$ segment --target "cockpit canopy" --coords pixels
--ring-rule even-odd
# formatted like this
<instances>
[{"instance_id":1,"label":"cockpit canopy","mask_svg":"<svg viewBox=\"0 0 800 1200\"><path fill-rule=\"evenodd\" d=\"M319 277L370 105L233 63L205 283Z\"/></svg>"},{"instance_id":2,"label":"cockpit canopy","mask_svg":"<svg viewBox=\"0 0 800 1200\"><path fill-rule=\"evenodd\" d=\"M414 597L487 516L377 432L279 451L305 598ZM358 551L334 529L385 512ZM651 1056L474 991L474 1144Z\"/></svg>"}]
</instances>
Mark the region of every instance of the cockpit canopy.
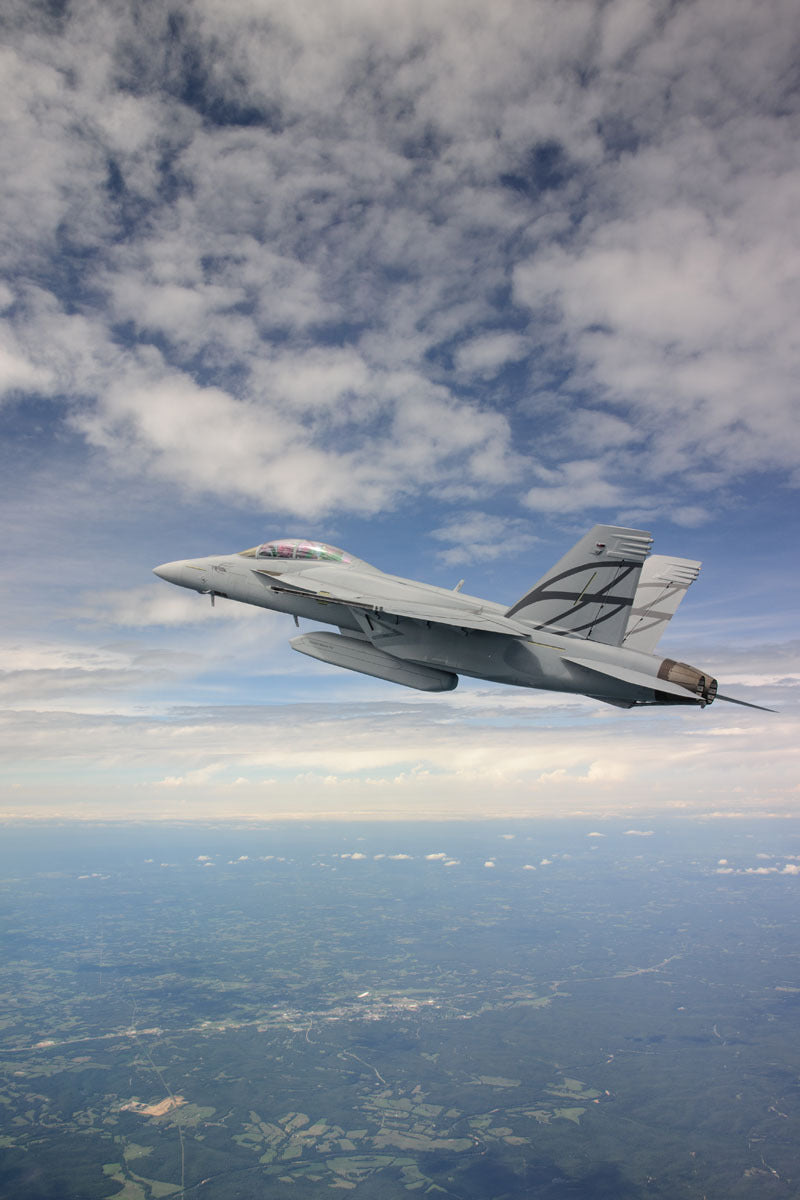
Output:
<instances>
[{"instance_id":1,"label":"cockpit canopy","mask_svg":"<svg viewBox=\"0 0 800 1200\"><path fill-rule=\"evenodd\" d=\"M338 548L324 543L294 538L283 538L273 540L241 552L241 556L263 559L297 560L331 562L349 564L360 561Z\"/></svg>"}]
</instances>

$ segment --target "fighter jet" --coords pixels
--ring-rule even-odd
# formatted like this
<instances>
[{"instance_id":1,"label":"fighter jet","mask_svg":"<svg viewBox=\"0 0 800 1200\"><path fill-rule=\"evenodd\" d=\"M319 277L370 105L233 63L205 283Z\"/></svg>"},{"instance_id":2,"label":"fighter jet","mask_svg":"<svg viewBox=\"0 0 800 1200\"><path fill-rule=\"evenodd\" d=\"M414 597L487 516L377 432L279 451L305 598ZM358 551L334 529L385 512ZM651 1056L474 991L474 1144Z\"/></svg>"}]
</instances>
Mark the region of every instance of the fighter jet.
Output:
<instances>
[{"instance_id":1,"label":"fighter jet","mask_svg":"<svg viewBox=\"0 0 800 1200\"><path fill-rule=\"evenodd\" d=\"M584 695L624 709L647 705L710 705L716 698L756 708L762 707L717 694L717 682L708 672L655 653L656 645L700 569L700 561L649 555L653 539L646 531L597 524L512 607L464 594L460 583L452 590L389 574L335 546L296 538L279 538L237 553L169 562L153 569L161 579L214 597L219 596L293 615L336 627L338 632L312 631L290 639L293 649L324 662L423 691L442 692L455 689L460 675L516 686Z\"/></svg>"}]
</instances>

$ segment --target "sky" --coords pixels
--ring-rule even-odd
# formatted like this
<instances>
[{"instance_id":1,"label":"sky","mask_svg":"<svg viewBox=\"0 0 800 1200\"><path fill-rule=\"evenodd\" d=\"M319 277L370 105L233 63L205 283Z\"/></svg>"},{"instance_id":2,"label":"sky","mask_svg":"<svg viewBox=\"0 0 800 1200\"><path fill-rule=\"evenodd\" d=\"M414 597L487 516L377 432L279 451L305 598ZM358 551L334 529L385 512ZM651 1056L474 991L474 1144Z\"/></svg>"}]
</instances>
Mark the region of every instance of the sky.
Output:
<instances>
[{"instance_id":1,"label":"sky","mask_svg":"<svg viewBox=\"0 0 800 1200\"><path fill-rule=\"evenodd\" d=\"M150 819L618 815L798 814L798 543L800 314L800 14L793 0L404 0L197 0L160 5L125 0L6 0L0 150L0 415L2 466L2 818ZM156 564L298 535L331 542L388 571L512 604L596 521L652 531L657 552L703 560L704 568L660 648L719 677L721 692L779 709L776 715L739 707L619 711L593 701L463 680L454 693L433 697L325 666L291 652L291 618L174 589L150 573Z\"/></svg>"}]
</instances>

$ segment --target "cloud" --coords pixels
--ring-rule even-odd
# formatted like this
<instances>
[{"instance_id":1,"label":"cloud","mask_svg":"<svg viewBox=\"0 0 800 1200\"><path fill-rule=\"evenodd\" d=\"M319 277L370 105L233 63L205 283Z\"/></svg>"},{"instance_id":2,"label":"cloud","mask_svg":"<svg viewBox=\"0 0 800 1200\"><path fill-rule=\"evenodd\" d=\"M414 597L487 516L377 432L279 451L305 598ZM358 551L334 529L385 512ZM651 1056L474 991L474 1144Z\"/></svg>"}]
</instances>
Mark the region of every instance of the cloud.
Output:
<instances>
[{"instance_id":1,"label":"cloud","mask_svg":"<svg viewBox=\"0 0 800 1200\"><path fill-rule=\"evenodd\" d=\"M800 875L800 865L793 863L788 863L781 867L776 865L740 868L736 869L726 865L717 867L715 873L720 874L734 874L753 876L782 875L795 876Z\"/></svg>"},{"instance_id":2,"label":"cloud","mask_svg":"<svg viewBox=\"0 0 800 1200\"><path fill-rule=\"evenodd\" d=\"M457 369L465 373L473 374L481 378L489 378L507 364L518 362L526 358L530 351L530 343L520 335L507 332L481 335L461 344L456 351L455 359Z\"/></svg>"},{"instance_id":3,"label":"cloud","mask_svg":"<svg viewBox=\"0 0 800 1200\"><path fill-rule=\"evenodd\" d=\"M556 468L539 467L536 473L543 482L542 486L531 488L524 495L524 503L537 511L564 513L573 513L591 509L604 509L621 505L628 494L620 484L605 477L606 469L602 462L584 459L567 462Z\"/></svg>"},{"instance_id":4,"label":"cloud","mask_svg":"<svg viewBox=\"0 0 800 1200\"><path fill-rule=\"evenodd\" d=\"M125 703L135 696L163 686L169 678L187 667L187 659L175 649L127 643L100 645L77 640L64 641L44 636L36 640L13 639L0 645L0 660L5 666L0 672L0 697L6 709L62 709L66 706L75 706L86 712L95 709L106 711L112 702Z\"/></svg>"},{"instance_id":5,"label":"cloud","mask_svg":"<svg viewBox=\"0 0 800 1200\"><path fill-rule=\"evenodd\" d=\"M447 524L431 530L431 535L435 540L450 545L439 554L444 563L454 565L490 561L529 549L538 541L524 520L513 518L493 516L477 511L465 511L449 520Z\"/></svg>"},{"instance_id":6,"label":"cloud","mask_svg":"<svg viewBox=\"0 0 800 1200\"><path fill-rule=\"evenodd\" d=\"M165 788L193 788L206 786L214 783L218 774L224 769L222 763L214 762L189 771L182 775L170 775L162 779L156 780L154 786Z\"/></svg>"},{"instance_id":7,"label":"cloud","mask_svg":"<svg viewBox=\"0 0 800 1200\"><path fill-rule=\"evenodd\" d=\"M649 837L653 836L654 831L650 830L645 830L629 829L625 831L625 835L628 836Z\"/></svg>"},{"instance_id":8,"label":"cloud","mask_svg":"<svg viewBox=\"0 0 800 1200\"><path fill-rule=\"evenodd\" d=\"M210 491L232 501L256 503L261 510L280 510L315 518L335 508L363 513L386 507L433 478L437 492L458 481L486 482L508 456L509 426L504 415L483 411L450 395L446 389L413 371L370 370L352 354L354 371L339 371L333 354L326 352L327 362L314 363L321 353L315 351L300 360L276 359L272 375L259 381L259 396L239 398L219 387L199 386L185 374L169 371L155 352L131 369L128 377L109 382L94 412L77 415L73 422L92 446L106 451L119 471L146 471L195 495Z\"/></svg>"},{"instance_id":9,"label":"cloud","mask_svg":"<svg viewBox=\"0 0 800 1200\"><path fill-rule=\"evenodd\" d=\"M588 700L567 709L545 705L531 710L526 693L497 693L497 709L487 695L478 709L451 706L449 698L390 692L384 687L342 704L339 682L325 698L316 686L303 702L293 702L283 685L279 702L264 703L262 677L243 673L236 679L236 703L220 703L215 679L192 681L192 702L176 707L172 694L149 699L143 710L132 697L85 712L25 705L0 713L0 751L17 789L5 788L3 813L46 811L55 801L102 812L109 774L120 777L119 800L136 811L195 818L233 814L402 814L410 818L463 814L512 818L551 813L557 789L560 813L632 820L675 811L675 795L685 797L690 812L792 811L796 806L795 723L791 715L766 718L762 733L732 749L730 739L694 736L700 714L676 710L658 714L658 723L614 712L587 723ZM588 779L588 765L596 753L609 759L616 751L634 767L620 783ZM631 824L641 837L650 827Z\"/></svg>"},{"instance_id":10,"label":"cloud","mask_svg":"<svg viewBox=\"0 0 800 1200\"><path fill-rule=\"evenodd\" d=\"M47 368L34 365L17 346L12 332L7 328L3 332L3 338L0 344L0 395L17 392L32 392L49 391L53 381L52 375Z\"/></svg>"},{"instance_id":11,"label":"cloud","mask_svg":"<svg viewBox=\"0 0 800 1200\"><path fill-rule=\"evenodd\" d=\"M621 782L629 776L631 771L630 764L624 760L617 758L604 758L595 760L590 763L586 778L587 782L604 784Z\"/></svg>"},{"instance_id":12,"label":"cloud","mask_svg":"<svg viewBox=\"0 0 800 1200\"><path fill-rule=\"evenodd\" d=\"M142 628L156 626L181 626L223 620L245 621L259 618L263 621L271 620L271 614L252 606L234 603L216 596L213 608L207 599L199 603L197 594L179 590L173 587L168 589L161 584L148 584L138 588L92 592L87 595L78 611L90 620L129 628Z\"/></svg>"},{"instance_id":13,"label":"cloud","mask_svg":"<svg viewBox=\"0 0 800 1200\"><path fill-rule=\"evenodd\" d=\"M741 208L721 230L697 200L694 207L677 199L674 206L601 226L588 241L565 251L556 247L516 270L517 296L537 312L554 305L575 351L575 388L591 387L610 400L623 399L638 416L638 429L649 434L644 461L653 466L653 452L664 456L657 470L704 464L713 446L715 472L734 476L747 468L792 467L798 448L789 429L794 352L786 348L786 317L781 312L781 297L793 289L797 247L779 264L782 220L776 213L775 237L767 233L757 248L749 244L753 196L749 189L737 197ZM530 506L549 511L555 506L574 512L589 499L597 505L619 504L623 493L600 463L574 461L552 472L544 487L532 489L525 497ZM786 204L780 193L795 185L790 171L772 180L778 196L760 195L769 208ZM754 420L750 401L757 390L771 411L765 426ZM754 365L768 354L774 356L766 379L760 387ZM703 506L685 513L688 524L704 516ZM749 459L741 435L749 434Z\"/></svg>"}]
</instances>

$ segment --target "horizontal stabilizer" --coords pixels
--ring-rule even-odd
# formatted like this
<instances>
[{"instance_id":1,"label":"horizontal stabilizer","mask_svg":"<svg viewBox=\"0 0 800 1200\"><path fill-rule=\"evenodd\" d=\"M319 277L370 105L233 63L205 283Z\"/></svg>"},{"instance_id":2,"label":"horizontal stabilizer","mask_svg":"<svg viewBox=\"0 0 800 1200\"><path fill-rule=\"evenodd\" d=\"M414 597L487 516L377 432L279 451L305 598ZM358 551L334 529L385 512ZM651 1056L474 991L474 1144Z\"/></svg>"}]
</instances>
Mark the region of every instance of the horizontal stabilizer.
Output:
<instances>
[{"instance_id":1,"label":"horizontal stabilizer","mask_svg":"<svg viewBox=\"0 0 800 1200\"><path fill-rule=\"evenodd\" d=\"M650 692L670 695L688 702L703 703L702 697L687 688L666 679L615 664L605 663L590 659L564 655L561 660L571 663L584 669Z\"/></svg>"},{"instance_id":2,"label":"horizontal stabilizer","mask_svg":"<svg viewBox=\"0 0 800 1200\"><path fill-rule=\"evenodd\" d=\"M645 560L622 642L625 647L651 654L690 586L698 576L702 565L699 561L654 555Z\"/></svg>"},{"instance_id":3,"label":"horizontal stabilizer","mask_svg":"<svg viewBox=\"0 0 800 1200\"><path fill-rule=\"evenodd\" d=\"M431 667L399 660L361 639L321 631L302 635L291 639L290 643L293 649L324 662L419 690L433 692L453 690L457 686L458 678L456 674Z\"/></svg>"},{"instance_id":4,"label":"horizontal stabilizer","mask_svg":"<svg viewBox=\"0 0 800 1200\"><path fill-rule=\"evenodd\" d=\"M611 645L621 645L624 636L642 568L654 539L645 531L597 524L519 601L505 614L539 628L548 628Z\"/></svg>"}]
</instances>

